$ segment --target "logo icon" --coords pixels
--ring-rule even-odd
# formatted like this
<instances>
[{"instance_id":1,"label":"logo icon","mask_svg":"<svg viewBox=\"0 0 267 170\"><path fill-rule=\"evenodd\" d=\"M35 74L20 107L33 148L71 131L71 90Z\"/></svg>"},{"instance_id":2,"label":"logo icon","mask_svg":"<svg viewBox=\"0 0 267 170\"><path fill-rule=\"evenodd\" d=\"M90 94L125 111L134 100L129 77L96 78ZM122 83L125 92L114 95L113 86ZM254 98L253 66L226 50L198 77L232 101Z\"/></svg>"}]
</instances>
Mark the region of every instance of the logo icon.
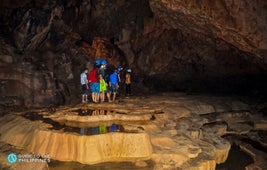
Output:
<instances>
[{"instance_id":1,"label":"logo icon","mask_svg":"<svg viewBox=\"0 0 267 170\"><path fill-rule=\"evenodd\" d=\"M7 157L7 161L11 164L13 164L17 162L18 158L16 154L14 153L10 153Z\"/></svg>"}]
</instances>

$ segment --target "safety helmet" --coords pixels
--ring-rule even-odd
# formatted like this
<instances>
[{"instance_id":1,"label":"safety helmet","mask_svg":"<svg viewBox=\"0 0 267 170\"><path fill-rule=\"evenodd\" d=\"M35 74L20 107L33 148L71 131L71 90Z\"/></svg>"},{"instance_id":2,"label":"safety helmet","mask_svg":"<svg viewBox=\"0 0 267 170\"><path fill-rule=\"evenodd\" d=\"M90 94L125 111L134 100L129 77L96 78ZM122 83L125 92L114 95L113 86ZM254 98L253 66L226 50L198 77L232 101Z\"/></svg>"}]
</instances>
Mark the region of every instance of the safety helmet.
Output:
<instances>
[{"instance_id":1,"label":"safety helmet","mask_svg":"<svg viewBox=\"0 0 267 170\"><path fill-rule=\"evenodd\" d=\"M123 67L124 66L120 65L119 64L118 69L123 69Z\"/></svg>"},{"instance_id":2,"label":"safety helmet","mask_svg":"<svg viewBox=\"0 0 267 170\"><path fill-rule=\"evenodd\" d=\"M107 65L107 61L106 60L102 60L101 63L103 65Z\"/></svg>"},{"instance_id":3,"label":"safety helmet","mask_svg":"<svg viewBox=\"0 0 267 170\"><path fill-rule=\"evenodd\" d=\"M114 73L118 73L118 70L116 69L115 68Z\"/></svg>"},{"instance_id":4,"label":"safety helmet","mask_svg":"<svg viewBox=\"0 0 267 170\"><path fill-rule=\"evenodd\" d=\"M96 66L97 65L101 65L101 61L102 60L98 59L96 60L95 61Z\"/></svg>"},{"instance_id":5,"label":"safety helmet","mask_svg":"<svg viewBox=\"0 0 267 170\"><path fill-rule=\"evenodd\" d=\"M131 70L132 69L127 69L127 73L128 71L130 74Z\"/></svg>"}]
</instances>

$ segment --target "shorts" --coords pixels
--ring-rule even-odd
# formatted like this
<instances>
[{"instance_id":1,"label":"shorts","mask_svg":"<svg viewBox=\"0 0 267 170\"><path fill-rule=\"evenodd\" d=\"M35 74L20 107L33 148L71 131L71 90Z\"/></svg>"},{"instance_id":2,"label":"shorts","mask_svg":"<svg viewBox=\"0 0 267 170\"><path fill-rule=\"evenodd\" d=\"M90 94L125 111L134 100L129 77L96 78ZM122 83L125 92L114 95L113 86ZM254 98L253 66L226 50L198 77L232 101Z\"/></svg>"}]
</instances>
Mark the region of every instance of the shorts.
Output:
<instances>
[{"instance_id":1,"label":"shorts","mask_svg":"<svg viewBox=\"0 0 267 170\"><path fill-rule=\"evenodd\" d=\"M110 131L113 132L117 131L118 127L116 126L118 125L112 124L112 126L110 126Z\"/></svg>"},{"instance_id":2,"label":"shorts","mask_svg":"<svg viewBox=\"0 0 267 170\"><path fill-rule=\"evenodd\" d=\"M98 82L94 82L90 84L92 85L90 86L92 94L93 93L99 93L100 92L99 89L100 91L99 83Z\"/></svg>"},{"instance_id":3,"label":"shorts","mask_svg":"<svg viewBox=\"0 0 267 170\"><path fill-rule=\"evenodd\" d=\"M87 85L85 84L83 84L82 87L82 93L88 95L89 92L88 91Z\"/></svg>"},{"instance_id":4,"label":"shorts","mask_svg":"<svg viewBox=\"0 0 267 170\"><path fill-rule=\"evenodd\" d=\"M98 126L96 127L91 127L90 130L91 134L94 135L99 134L99 127Z\"/></svg>"},{"instance_id":5,"label":"shorts","mask_svg":"<svg viewBox=\"0 0 267 170\"><path fill-rule=\"evenodd\" d=\"M112 93L116 93L117 91L117 85L113 84L112 84L110 88L110 90Z\"/></svg>"}]
</instances>

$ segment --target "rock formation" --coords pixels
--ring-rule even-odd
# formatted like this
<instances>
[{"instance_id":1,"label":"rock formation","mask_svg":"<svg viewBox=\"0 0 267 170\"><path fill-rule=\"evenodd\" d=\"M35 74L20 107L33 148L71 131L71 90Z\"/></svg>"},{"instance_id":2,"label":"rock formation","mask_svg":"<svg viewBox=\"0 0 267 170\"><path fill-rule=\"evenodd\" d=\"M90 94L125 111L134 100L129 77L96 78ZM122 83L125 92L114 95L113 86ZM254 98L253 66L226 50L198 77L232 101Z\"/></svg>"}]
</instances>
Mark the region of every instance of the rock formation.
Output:
<instances>
[{"instance_id":1,"label":"rock formation","mask_svg":"<svg viewBox=\"0 0 267 170\"><path fill-rule=\"evenodd\" d=\"M151 147L148 136L144 133L112 133L100 135L84 136L73 134L64 133L49 131L38 127L40 123L36 122L31 122L28 120L15 118L12 116L4 118L10 120L9 124L3 125L0 132L9 131L1 136L3 140L15 146L25 148L28 152L37 153L41 155L45 155L49 153L49 155L52 159L64 161L74 161L86 164L95 164L100 162L119 161L135 161L136 159L140 160L149 158L151 154ZM21 121L21 124L16 123Z\"/></svg>"},{"instance_id":2,"label":"rock formation","mask_svg":"<svg viewBox=\"0 0 267 170\"><path fill-rule=\"evenodd\" d=\"M21 153L36 152L42 154L49 153L54 160L75 161L87 164L111 161L131 161L139 167L147 166L147 159L154 163L152 168L160 170L176 168L189 169L213 169L226 160L233 142L254 158L254 163L247 166L248 169L259 168L266 169L266 115L266 103L261 104L257 103L260 98L266 98L267 90L267 0L252 1L206 0L187 1L181 0L62 0L55 1L34 0L1 0L0 12L0 139L4 146L11 144L11 149ZM91 71L95 59L108 60L108 73L119 65L132 69L133 94L142 94L142 97L123 98L116 103L77 105L80 101L80 73L86 66ZM87 128L88 121L93 126L99 126L99 122L109 126L115 122L121 123L125 131L88 136L82 135L72 131L65 131L65 127L76 128ZM245 100L241 101L235 98L204 96L190 96L183 94L157 94L151 97L144 97L147 92L182 91L192 95L196 92L208 92L249 95L256 96L257 101ZM100 110L88 115L82 115L78 112L83 109ZM0 159L4 161L7 151L0 148ZM39 120L33 120L25 115L34 116L34 112ZM89 148L95 154L93 158L85 148ZM64 104L73 104L70 106L55 107ZM14 111L28 108L32 111ZM46 107L46 109L33 110L37 107ZM45 163L39 169L48 168ZM124 96L122 87L119 95ZM12 168L7 163L3 167ZM139 145L141 140L145 145ZM53 126L60 126L59 130ZM105 110L112 111L108 114Z\"/></svg>"},{"instance_id":3,"label":"rock formation","mask_svg":"<svg viewBox=\"0 0 267 170\"><path fill-rule=\"evenodd\" d=\"M242 101L229 97L195 96L190 96L182 94L164 94L160 96L155 96L140 100L140 98L123 99L120 103L112 104L88 104L72 106L65 106L57 109L52 112L47 109L37 109L29 111L17 112L0 117L1 128L0 131L0 139L4 142L24 149L24 152L43 154L49 154L53 160L70 161L80 162L84 164L93 164L101 162L114 161L127 161L134 162L138 165L147 166L144 160L153 160L153 169L171 169L175 168L188 169L215 169L217 165L223 163L227 159L231 145L234 141L246 152L254 158L254 163L247 167L265 167L264 159L260 159L266 157L266 152L263 148L260 152L259 147L266 148L266 141L263 132L257 130L259 120L266 121L266 117L254 110L260 110L262 106L258 106L254 105L248 101ZM86 134L80 129L104 126L111 126L115 122L122 125L124 130L113 132L103 131L96 134ZM94 110L98 109L103 110L103 114L80 115L80 110ZM239 135L233 141L228 139L227 135ZM260 146L254 146L249 140L260 143ZM114 120L114 116L121 114L118 118L124 118L119 120ZM114 111L108 114L104 110L109 109ZM78 128L78 130L67 130L72 128ZM266 131L265 127L260 129Z\"/></svg>"},{"instance_id":4,"label":"rock formation","mask_svg":"<svg viewBox=\"0 0 267 170\"><path fill-rule=\"evenodd\" d=\"M223 0L212 2L207 0L193 1L182 1L180 0L162 1L150 0L150 6L154 14L161 19L166 28L181 29L189 33L195 32L194 33L209 37L218 39L217 45L220 46L221 41L223 41L233 45L241 50L257 54L258 57L266 57L267 43L266 38L267 32L264 28L266 25L266 5L267 5L265 1L252 2L247 0L243 1L229 1ZM265 55L260 53L265 51Z\"/></svg>"},{"instance_id":5,"label":"rock formation","mask_svg":"<svg viewBox=\"0 0 267 170\"><path fill-rule=\"evenodd\" d=\"M96 58L107 59L110 64L109 69L113 69L119 65L134 68L134 83L143 84L152 89L172 91L176 90L192 92L199 91L208 91L219 92L261 94L265 93L267 55L266 8L267 4L265 0L235 2L223 0L212 2L206 0L187 2L179 0L162 1L148 0L111 0L91 1L87 0L75 1L58 1L48 2L41 0L31 1L27 0L13 1L3 0L0 9L1 31L2 43L0 52L1 56L0 62L13 66L27 62L34 66L43 70L52 76L50 84L55 84L48 88L41 88L40 90L50 90L57 98L52 97L44 99L38 99L39 92L32 94L36 100L29 102L16 87L11 90L19 95L12 96L23 99L26 106L68 103L75 103L80 92L79 85L79 75L84 66L92 69L92 64ZM1 83L11 87L12 80ZM8 90L3 96L12 97ZM35 91L32 86L28 91ZM6 76L0 79L6 80Z\"/></svg>"},{"instance_id":6,"label":"rock formation","mask_svg":"<svg viewBox=\"0 0 267 170\"><path fill-rule=\"evenodd\" d=\"M7 156L10 152L18 154L27 154L29 153L24 151L26 150L15 148L12 146L3 142L0 142L0 158L1 162L0 167L2 169L21 170L19 169L37 170L49 170L49 168L47 162L34 162L28 163L22 162L18 162L15 164L11 164L6 161L7 160Z\"/></svg>"}]
</instances>

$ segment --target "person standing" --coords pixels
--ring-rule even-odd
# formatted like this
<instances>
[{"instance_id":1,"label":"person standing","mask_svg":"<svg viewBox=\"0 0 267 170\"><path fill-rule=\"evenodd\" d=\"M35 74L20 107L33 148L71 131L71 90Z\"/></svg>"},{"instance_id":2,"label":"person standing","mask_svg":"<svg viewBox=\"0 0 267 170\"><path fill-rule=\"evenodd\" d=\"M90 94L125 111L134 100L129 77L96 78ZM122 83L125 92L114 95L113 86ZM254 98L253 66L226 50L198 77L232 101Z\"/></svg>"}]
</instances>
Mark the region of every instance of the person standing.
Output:
<instances>
[{"instance_id":1,"label":"person standing","mask_svg":"<svg viewBox=\"0 0 267 170\"><path fill-rule=\"evenodd\" d=\"M107 90L107 85L101 73L99 76L100 93L100 98L101 102L104 102L105 100L105 93Z\"/></svg>"},{"instance_id":2,"label":"person standing","mask_svg":"<svg viewBox=\"0 0 267 170\"><path fill-rule=\"evenodd\" d=\"M125 77L125 83L126 95L129 96L131 95L131 69L127 69L127 71Z\"/></svg>"},{"instance_id":3,"label":"person standing","mask_svg":"<svg viewBox=\"0 0 267 170\"><path fill-rule=\"evenodd\" d=\"M91 71L89 75L89 81L92 94L92 101L96 103L100 102L99 101L99 85L97 72L100 66L101 62L100 60L96 60L94 66L94 67Z\"/></svg>"},{"instance_id":4,"label":"person standing","mask_svg":"<svg viewBox=\"0 0 267 170\"><path fill-rule=\"evenodd\" d=\"M123 69L123 66L119 65L117 68L118 72L118 82L121 83L122 82L121 79L121 73Z\"/></svg>"},{"instance_id":5,"label":"person standing","mask_svg":"<svg viewBox=\"0 0 267 170\"><path fill-rule=\"evenodd\" d=\"M88 90L88 79L87 81L88 68L85 68L83 72L81 73L80 77L80 81L82 88L82 103L83 103L87 102Z\"/></svg>"},{"instance_id":6,"label":"person standing","mask_svg":"<svg viewBox=\"0 0 267 170\"><path fill-rule=\"evenodd\" d=\"M102 60L101 63L101 65L97 72L98 75L100 75L100 73L107 84L108 85L109 85L109 75L107 71L107 66L108 64L106 60ZM105 92L107 96L109 103L110 101L110 92L108 87L107 86L107 90Z\"/></svg>"},{"instance_id":7,"label":"person standing","mask_svg":"<svg viewBox=\"0 0 267 170\"><path fill-rule=\"evenodd\" d=\"M124 84L122 75L123 67L124 66L120 65L117 67L118 72L117 73L118 79L118 83L119 87L123 87L123 83ZM122 91L119 89L117 89L117 97Z\"/></svg>"},{"instance_id":8,"label":"person standing","mask_svg":"<svg viewBox=\"0 0 267 170\"><path fill-rule=\"evenodd\" d=\"M112 101L114 102L116 97L117 89L119 88L118 81L118 77L117 75L118 71L116 70L114 70L114 73L110 75L110 79L109 83L111 90L112 95L113 93L113 99Z\"/></svg>"}]
</instances>

